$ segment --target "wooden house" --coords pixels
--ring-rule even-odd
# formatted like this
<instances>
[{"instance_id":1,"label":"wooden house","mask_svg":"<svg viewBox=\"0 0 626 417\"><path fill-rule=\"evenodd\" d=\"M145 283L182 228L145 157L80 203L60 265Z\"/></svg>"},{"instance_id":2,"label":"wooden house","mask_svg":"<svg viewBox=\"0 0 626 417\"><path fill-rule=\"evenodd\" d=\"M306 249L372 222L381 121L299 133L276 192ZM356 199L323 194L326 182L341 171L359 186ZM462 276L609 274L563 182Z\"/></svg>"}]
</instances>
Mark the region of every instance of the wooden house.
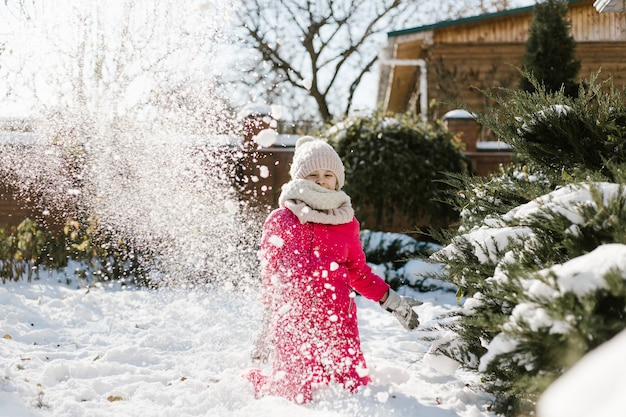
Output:
<instances>
[{"instance_id":1,"label":"wooden house","mask_svg":"<svg viewBox=\"0 0 626 417\"><path fill-rule=\"evenodd\" d=\"M490 104L485 96L479 90L494 87L516 88L521 78L517 68L521 67L534 6L520 8L396 31L388 33L388 44L381 53L381 66L378 99L384 109L395 112L413 111L429 119L439 119L455 107L452 103L462 103L475 112L481 112ZM576 42L576 56L581 62L580 78L585 79L600 70L600 79L612 78L617 87L626 87L626 13L624 9L625 0L569 0L568 5L568 17L571 22L572 34Z\"/></svg>"}]
</instances>

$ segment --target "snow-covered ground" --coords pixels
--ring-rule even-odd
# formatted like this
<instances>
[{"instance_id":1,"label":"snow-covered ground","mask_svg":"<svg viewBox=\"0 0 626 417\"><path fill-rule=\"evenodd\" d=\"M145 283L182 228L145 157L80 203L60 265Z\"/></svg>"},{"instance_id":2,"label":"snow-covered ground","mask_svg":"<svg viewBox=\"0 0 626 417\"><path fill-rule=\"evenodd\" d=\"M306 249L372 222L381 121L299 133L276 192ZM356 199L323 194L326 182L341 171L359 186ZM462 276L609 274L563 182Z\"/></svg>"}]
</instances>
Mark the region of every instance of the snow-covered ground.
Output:
<instances>
[{"instance_id":1,"label":"snow-covered ground","mask_svg":"<svg viewBox=\"0 0 626 417\"><path fill-rule=\"evenodd\" d=\"M298 405L277 397L254 398L252 388L241 375L253 364L249 356L261 318L262 308L255 290L238 292L225 288L173 290L155 290L121 287L118 283L81 288L60 283L51 275L38 281L0 284L0 417L103 417L274 416L495 417L489 408L493 396L480 390L480 375L462 368L448 358L431 353L438 344L450 339L441 324L446 315L459 307L452 291L439 290L423 293L405 289L405 293L425 302L417 308L423 326L416 332L406 332L393 317L371 301L357 297L362 344L373 382L355 395L334 387L321 391L310 404ZM623 352L626 347L626 336L623 332L585 357L547 390L539 402L538 415L542 417L619 417L623 415L622 394L625 387ZM599 275L610 265L623 262L624 245L607 245L555 268L556 273L564 280L583 276L586 289L600 285ZM414 260L409 262L402 272L409 277L418 274L433 275L439 266ZM532 204L514 212L524 214ZM381 275L385 271L379 265L376 269Z\"/></svg>"},{"instance_id":2,"label":"snow-covered ground","mask_svg":"<svg viewBox=\"0 0 626 417\"><path fill-rule=\"evenodd\" d=\"M391 315L369 300L358 297L359 316L363 348L374 383L355 394L331 387L320 393L311 404L297 405L279 397L254 398L252 387L240 376L252 363L249 355L260 320L262 308L254 291L238 293L227 290L167 290L123 289L116 285L77 289L48 278L30 283L8 283L0 286L0 403L0 417L61 416L65 417L154 416L247 416L351 416L490 417L489 407L491 396L478 389L479 376L456 366L445 358L427 353L432 346L428 331L406 332ZM453 292L410 293L426 303L417 308L424 328L437 325L440 316L458 307Z\"/></svg>"},{"instance_id":3,"label":"snow-covered ground","mask_svg":"<svg viewBox=\"0 0 626 417\"><path fill-rule=\"evenodd\" d=\"M625 414L623 402L623 397L626 390L626 363L623 358L626 347L626 331L622 331L618 335L587 354L572 368L548 388L539 402L537 408L539 417L620 417Z\"/></svg>"}]
</instances>

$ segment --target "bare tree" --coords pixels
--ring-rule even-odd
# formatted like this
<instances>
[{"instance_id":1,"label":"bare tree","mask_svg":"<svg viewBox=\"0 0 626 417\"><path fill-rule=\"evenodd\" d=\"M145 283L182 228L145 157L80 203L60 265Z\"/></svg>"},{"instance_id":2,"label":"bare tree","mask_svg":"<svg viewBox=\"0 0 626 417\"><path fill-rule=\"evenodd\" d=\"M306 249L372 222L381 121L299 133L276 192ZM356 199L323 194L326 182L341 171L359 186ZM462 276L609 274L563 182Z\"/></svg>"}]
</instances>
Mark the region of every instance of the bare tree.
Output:
<instances>
[{"instance_id":1,"label":"bare tree","mask_svg":"<svg viewBox=\"0 0 626 417\"><path fill-rule=\"evenodd\" d=\"M381 0L373 1L351 0L246 0L236 13L244 29L244 41L264 64L257 72L259 77L269 73L273 74L274 85L269 88L280 88L285 84L312 98L317 106L317 116L326 122L349 113L355 92L367 74L374 66L380 49L381 35L392 29L400 16L407 16L410 8L415 7L416 2L409 0Z\"/></svg>"},{"instance_id":2,"label":"bare tree","mask_svg":"<svg viewBox=\"0 0 626 417\"><path fill-rule=\"evenodd\" d=\"M116 2L114 6L103 0L80 1L60 0L54 3L19 0L8 0L0 4L0 24L5 20L3 48L0 44L0 96L10 100L20 100L35 108L35 112L61 112L74 115L63 122L77 124L97 118L108 123L123 117L146 120L146 125L163 128L163 123L177 113L176 118L196 119L178 125L201 126L205 132L214 126L203 120L211 114L218 114L226 104L218 100L218 85L213 81L216 64L214 57L226 41L228 10L218 11L208 4L190 8L175 0L144 0Z\"/></svg>"}]
</instances>

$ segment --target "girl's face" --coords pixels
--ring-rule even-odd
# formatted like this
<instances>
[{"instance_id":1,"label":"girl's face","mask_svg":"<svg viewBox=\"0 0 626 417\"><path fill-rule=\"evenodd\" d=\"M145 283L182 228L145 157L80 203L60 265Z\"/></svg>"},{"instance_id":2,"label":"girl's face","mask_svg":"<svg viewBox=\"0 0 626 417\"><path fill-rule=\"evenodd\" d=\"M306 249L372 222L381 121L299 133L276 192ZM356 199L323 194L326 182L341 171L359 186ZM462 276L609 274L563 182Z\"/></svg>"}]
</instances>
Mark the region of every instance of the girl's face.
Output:
<instances>
[{"instance_id":1,"label":"girl's face","mask_svg":"<svg viewBox=\"0 0 626 417\"><path fill-rule=\"evenodd\" d=\"M307 175L305 179L312 181L321 186L327 189L332 190L336 190L337 184L337 179L335 175L332 171L324 169L320 169L312 172Z\"/></svg>"}]
</instances>

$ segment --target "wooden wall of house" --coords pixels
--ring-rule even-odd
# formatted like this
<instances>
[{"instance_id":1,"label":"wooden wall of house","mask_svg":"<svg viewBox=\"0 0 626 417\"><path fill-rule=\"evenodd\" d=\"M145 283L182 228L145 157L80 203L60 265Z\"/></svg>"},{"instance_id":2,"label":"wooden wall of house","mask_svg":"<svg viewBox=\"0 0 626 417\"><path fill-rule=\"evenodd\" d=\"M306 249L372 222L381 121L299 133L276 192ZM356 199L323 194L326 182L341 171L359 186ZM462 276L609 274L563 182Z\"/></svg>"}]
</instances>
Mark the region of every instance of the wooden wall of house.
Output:
<instances>
[{"instance_id":1,"label":"wooden wall of house","mask_svg":"<svg viewBox=\"0 0 626 417\"><path fill-rule=\"evenodd\" d=\"M594 1L590 0L583 2L571 5L568 15L572 22L572 34L577 42L622 42L626 41L626 13L599 13L593 5Z\"/></svg>"},{"instance_id":2,"label":"wooden wall of house","mask_svg":"<svg viewBox=\"0 0 626 417\"><path fill-rule=\"evenodd\" d=\"M434 44L443 43L526 43L533 11L526 11L513 14L500 13L497 17L456 25L443 26L433 31L432 40ZM570 18L572 35L577 42L626 41L626 13L599 13L593 6L594 0L588 0L582 2L570 4L567 17Z\"/></svg>"},{"instance_id":3,"label":"wooden wall of house","mask_svg":"<svg viewBox=\"0 0 626 417\"><path fill-rule=\"evenodd\" d=\"M429 119L438 119L448 111L458 107L457 103L462 103L470 107L471 111L481 112L490 104L479 90L500 87L514 88L519 84L520 75L517 69L522 64L532 11L528 11L454 25L446 25L422 32L410 33L399 36L392 41L393 57L400 59L425 59L428 63L428 102L436 104L429 109ZM598 13L593 6L593 0L589 0L569 5L569 17L572 23L572 33L577 42L576 57L581 60L580 79L586 79L600 70L599 80L612 78L614 85L620 88L626 87L626 13ZM382 79L386 92L385 102L387 110L395 112L415 111L412 100L418 85L419 70L414 67L396 66L386 80Z\"/></svg>"},{"instance_id":4,"label":"wooden wall of house","mask_svg":"<svg viewBox=\"0 0 626 417\"><path fill-rule=\"evenodd\" d=\"M524 43L528 37L529 25L532 12L525 12L466 24L443 27L434 31L432 36L433 40L433 44L450 43Z\"/></svg>"},{"instance_id":5,"label":"wooden wall of house","mask_svg":"<svg viewBox=\"0 0 626 417\"><path fill-rule=\"evenodd\" d=\"M431 118L439 118L448 111L458 107L454 102L459 102L468 106L473 112L483 112L491 104L481 91L497 87L516 88L522 78L518 70L522 65L526 45L500 43L494 44L474 44L439 44L432 47L429 52L429 99L438 102L432 109ZM619 88L626 88L626 43L606 42L578 42L576 46L576 57L582 61L578 79L585 80L598 73L599 80L612 79L613 84ZM403 100L408 103L410 95L406 94Z\"/></svg>"},{"instance_id":6,"label":"wooden wall of house","mask_svg":"<svg viewBox=\"0 0 626 417\"><path fill-rule=\"evenodd\" d=\"M475 112L483 112L490 104L481 90L497 87L514 88L519 84L520 76L516 67L521 66L524 49L524 45L519 43L467 44L455 44L447 43L434 45L429 52L429 97L431 101L436 101L437 105L432 108L431 118L435 119L441 117L447 112L460 106L454 102L462 103Z\"/></svg>"}]
</instances>

